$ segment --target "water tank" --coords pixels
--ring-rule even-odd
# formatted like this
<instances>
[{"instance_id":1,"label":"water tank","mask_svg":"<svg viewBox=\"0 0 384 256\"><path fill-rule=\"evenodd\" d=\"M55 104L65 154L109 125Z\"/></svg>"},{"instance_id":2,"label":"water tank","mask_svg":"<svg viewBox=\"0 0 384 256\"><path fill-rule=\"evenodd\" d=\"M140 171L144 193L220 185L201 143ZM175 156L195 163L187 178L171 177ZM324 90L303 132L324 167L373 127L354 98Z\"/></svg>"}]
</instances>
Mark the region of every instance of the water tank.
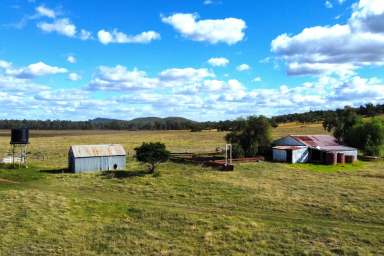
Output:
<instances>
[{"instance_id":1,"label":"water tank","mask_svg":"<svg viewBox=\"0 0 384 256\"><path fill-rule=\"evenodd\" d=\"M345 164L345 155L342 153L338 153L337 156L337 163L344 164Z\"/></svg>"},{"instance_id":2,"label":"water tank","mask_svg":"<svg viewBox=\"0 0 384 256\"><path fill-rule=\"evenodd\" d=\"M11 132L11 140L10 144L28 144L29 142L29 129L27 128L19 128L17 129L12 129Z\"/></svg>"},{"instance_id":3,"label":"water tank","mask_svg":"<svg viewBox=\"0 0 384 256\"><path fill-rule=\"evenodd\" d=\"M337 154L332 152L327 152L326 155L325 163L329 165L336 165L337 163Z\"/></svg>"},{"instance_id":4,"label":"water tank","mask_svg":"<svg viewBox=\"0 0 384 256\"><path fill-rule=\"evenodd\" d=\"M346 155L345 158L346 163L354 163L356 160L355 156L351 155Z\"/></svg>"}]
</instances>

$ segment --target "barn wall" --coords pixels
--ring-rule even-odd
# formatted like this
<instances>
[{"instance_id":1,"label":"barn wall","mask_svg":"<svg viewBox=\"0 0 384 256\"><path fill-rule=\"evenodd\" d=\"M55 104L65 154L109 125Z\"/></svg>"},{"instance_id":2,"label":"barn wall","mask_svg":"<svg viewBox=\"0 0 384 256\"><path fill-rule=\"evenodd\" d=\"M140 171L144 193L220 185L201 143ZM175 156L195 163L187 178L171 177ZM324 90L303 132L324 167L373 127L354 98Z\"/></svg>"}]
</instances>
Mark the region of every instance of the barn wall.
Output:
<instances>
[{"instance_id":1,"label":"barn wall","mask_svg":"<svg viewBox=\"0 0 384 256\"><path fill-rule=\"evenodd\" d=\"M74 169L73 171L77 173L80 172L88 172L101 171L114 170L114 166L116 163L117 167L117 170L124 170L126 166L126 157L124 156L105 156L101 157L95 157L79 158L75 158L74 161Z\"/></svg>"},{"instance_id":2,"label":"barn wall","mask_svg":"<svg viewBox=\"0 0 384 256\"><path fill-rule=\"evenodd\" d=\"M287 160L287 154L286 150L273 149L273 161L282 162L286 162Z\"/></svg>"},{"instance_id":3,"label":"barn wall","mask_svg":"<svg viewBox=\"0 0 384 256\"><path fill-rule=\"evenodd\" d=\"M308 148L302 148L304 149L294 150L293 149L292 162L295 163L304 163L308 162L309 156L309 152Z\"/></svg>"},{"instance_id":4,"label":"barn wall","mask_svg":"<svg viewBox=\"0 0 384 256\"><path fill-rule=\"evenodd\" d=\"M303 163L308 162L309 156L309 152L308 148L302 148L304 149L292 150L292 163ZM277 149L273 149L273 160L275 161L282 162L286 162L288 161L287 157L288 155L287 151L289 150Z\"/></svg>"}]
</instances>

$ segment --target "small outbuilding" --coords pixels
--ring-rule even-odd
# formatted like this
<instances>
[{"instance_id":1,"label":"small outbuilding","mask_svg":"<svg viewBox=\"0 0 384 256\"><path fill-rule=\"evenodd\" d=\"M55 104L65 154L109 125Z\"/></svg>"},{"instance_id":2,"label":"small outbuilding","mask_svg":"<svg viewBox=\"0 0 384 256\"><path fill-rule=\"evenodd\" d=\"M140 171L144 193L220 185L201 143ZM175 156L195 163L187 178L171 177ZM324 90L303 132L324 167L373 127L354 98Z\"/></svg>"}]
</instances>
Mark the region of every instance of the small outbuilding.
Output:
<instances>
[{"instance_id":1,"label":"small outbuilding","mask_svg":"<svg viewBox=\"0 0 384 256\"><path fill-rule=\"evenodd\" d=\"M272 152L274 161L294 163L307 163L307 162L332 164L356 161L358 152L357 149L340 145L334 137L329 135L289 135L273 142Z\"/></svg>"},{"instance_id":2,"label":"small outbuilding","mask_svg":"<svg viewBox=\"0 0 384 256\"><path fill-rule=\"evenodd\" d=\"M119 144L104 144L100 145L72 145L69 150L68 158L69 170L76 173L87 172L101 171L118 170L124 170L126 166L126 152L123 146Z\"/></svg>"}]
</instances>

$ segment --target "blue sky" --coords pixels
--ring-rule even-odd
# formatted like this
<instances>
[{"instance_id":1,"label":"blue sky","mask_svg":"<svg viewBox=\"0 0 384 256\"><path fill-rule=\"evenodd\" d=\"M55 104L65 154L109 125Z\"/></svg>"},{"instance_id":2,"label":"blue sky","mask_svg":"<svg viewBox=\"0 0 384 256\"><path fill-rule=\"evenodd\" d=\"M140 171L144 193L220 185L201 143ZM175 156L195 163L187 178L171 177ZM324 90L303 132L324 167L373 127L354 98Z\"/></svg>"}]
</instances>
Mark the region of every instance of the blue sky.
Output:
<instances>
[{"instance_id":1,"label":"blue sky","mask_svg":"<svg viewBox=\"0 0 384 256\"><path fill-rule=\"evenodd\" d=\"M0 102L0 118L53 119L85 120L100 117L127 119L145 116L182 116L198 120L221 120L257 114L272 115L363 104L369 102L384 103L383 67L384 61L384 1L380 0L242 1L228 0L158 1L93 1L91 7L88 1L3 0L0 9Z\"/></svg>"}]
</instances>

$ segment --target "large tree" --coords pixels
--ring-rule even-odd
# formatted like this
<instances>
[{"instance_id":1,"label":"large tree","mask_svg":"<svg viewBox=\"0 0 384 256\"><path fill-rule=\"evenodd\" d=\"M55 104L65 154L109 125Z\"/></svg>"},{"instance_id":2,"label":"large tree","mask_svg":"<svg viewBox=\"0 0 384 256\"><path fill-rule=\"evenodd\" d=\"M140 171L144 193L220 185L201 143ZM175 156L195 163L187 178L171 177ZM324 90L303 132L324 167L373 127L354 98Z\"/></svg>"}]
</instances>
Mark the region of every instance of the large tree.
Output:
<instances>
[{"instance_id":1,"label":"large tree","mask_svg":"<svg viewBox=\"0 0 384 256\"><path fill-rule=\"evenodd\" d=\"M349 145L363 150L366 155L375 156L380 156L382 153L384 145L384 121L374 118L367 121L360 122L354 126L348 132L345 137L345 142Z\"/></svg>"},{"instance_id":2,"label":"large tree","mask_svg":"<svg viewBox=\"0 0 384 256\"><path fill-rule=\"evenodd\" d=\"M323 128L329 132L332 132L336 139L340 142L344 142L346 136L352 128L352 127L360 122L361 122L361 118L355 111L355 110L349 107L347 107L341 110L337 110L336 112L330 113L327 115L323 123Z\"/></svg>"},{"instance_id":3,"label":"large tree","mask_svg":"<svg viewBox=\"0 0 384 256\"><path fill-rule=\"evenodd\" d=\"M269 146L271 142L271 124L269 119L263 116L256 117L252 116L245 120L242 126L239 126L239 129L227 134L226 138L227 142L232 143L235 149L234 154L235 157L241 157L240 153L245 155L243 156L250 157L255 156L260 153L261 149Z\"/></svg>"}]
</instances>

